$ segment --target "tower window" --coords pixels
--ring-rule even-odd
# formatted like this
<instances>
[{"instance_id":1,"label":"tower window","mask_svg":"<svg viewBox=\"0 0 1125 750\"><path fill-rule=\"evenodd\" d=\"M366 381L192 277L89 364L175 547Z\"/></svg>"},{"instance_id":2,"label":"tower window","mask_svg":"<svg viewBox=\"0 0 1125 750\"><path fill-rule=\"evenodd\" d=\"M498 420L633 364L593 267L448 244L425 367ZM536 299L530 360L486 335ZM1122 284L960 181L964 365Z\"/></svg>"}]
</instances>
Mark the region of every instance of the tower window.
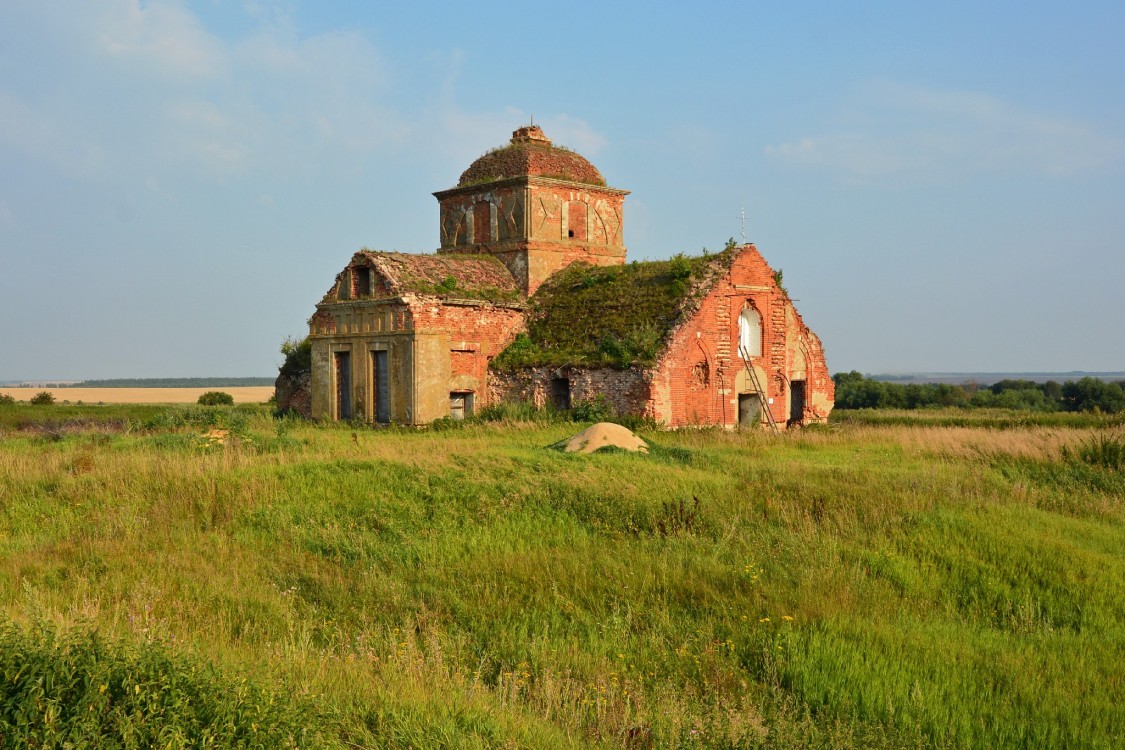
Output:
<instances>
[{"instance_id":1,"label":"tower window","mask_svg":"<svg viewBox=\"0 0 1125 750\"><path fill-rule=\"evenodd\" d=\"M569 202L567 209L567 224L568 230L567 234L568 238L580 240L588 240L587 231L588 215L587 204L579 200L574 200Z\"/></svg>"},{"instance_id":2,"label":"tower window","mask_svg":"<svg viewBox=\"0 0 1125 750\"><path fill-rule=\"evenodd\" d=\"M486 201L479 201L473 205L473 243L482 243L492 241L491 230L491 204Z\"/></svg>"}]
</instances>

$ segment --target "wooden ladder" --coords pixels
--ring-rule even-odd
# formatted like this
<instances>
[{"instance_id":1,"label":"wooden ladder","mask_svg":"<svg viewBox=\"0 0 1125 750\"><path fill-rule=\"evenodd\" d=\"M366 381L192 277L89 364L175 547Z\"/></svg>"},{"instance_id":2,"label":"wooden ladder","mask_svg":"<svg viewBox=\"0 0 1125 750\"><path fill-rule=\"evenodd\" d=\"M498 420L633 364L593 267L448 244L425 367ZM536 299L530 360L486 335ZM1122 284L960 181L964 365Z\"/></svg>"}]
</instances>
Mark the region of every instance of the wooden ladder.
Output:
<instances>
[{"instance_id":1,"label":"wooden ladder","mask_svg":"<svg viewBox=\"0 0 1125 750\"><path fill-rule=\"evenodd\" d=\"M756 373L749 357L745 351L740 346L739 353L742 358L750 380L754 387L760 403L761 409L772 432L776 434L780 432L777 422L774 418L763 387L761 382Z\"/></svg>"}]
</instances>

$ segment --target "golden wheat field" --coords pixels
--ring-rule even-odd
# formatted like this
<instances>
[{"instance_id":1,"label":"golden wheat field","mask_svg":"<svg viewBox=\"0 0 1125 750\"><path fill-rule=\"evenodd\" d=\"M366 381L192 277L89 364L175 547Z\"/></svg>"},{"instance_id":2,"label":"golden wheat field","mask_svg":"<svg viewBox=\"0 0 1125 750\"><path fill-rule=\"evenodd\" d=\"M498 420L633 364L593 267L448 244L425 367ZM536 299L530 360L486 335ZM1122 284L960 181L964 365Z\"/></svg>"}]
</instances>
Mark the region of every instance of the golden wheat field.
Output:
<instances>
[{"instance_id":1,"label":"golden wheat field","mask_svg":"<svg viewBox=\"0 0 1125 750\"><path fill-rule=\"evenodd\" d=\"M201 394L216 390L229 393L236 403L259 403L267 401L273 394L273 386L250 386L246 387L150 388L86 388L76 387L54 388L29 388L7 387L0 388L0 393L7 394L19 401L29 401L35 394L45 391L52 393L58 402L68 401L74 403L81 401L85 403L135 403L139 404L164 403L174 404L183 403L195 403Z\"/></svg>"}]
</instances>

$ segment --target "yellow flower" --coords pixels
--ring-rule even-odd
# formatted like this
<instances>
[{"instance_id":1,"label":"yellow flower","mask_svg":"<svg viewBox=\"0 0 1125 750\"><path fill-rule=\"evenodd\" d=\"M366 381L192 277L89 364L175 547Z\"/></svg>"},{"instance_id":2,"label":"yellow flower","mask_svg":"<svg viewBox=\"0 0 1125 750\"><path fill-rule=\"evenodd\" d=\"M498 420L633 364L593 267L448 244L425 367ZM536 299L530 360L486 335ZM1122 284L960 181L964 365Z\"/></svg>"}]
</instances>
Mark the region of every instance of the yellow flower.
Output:
<instances>
[{"instance_id":1,"label":"yellow flower","mask_svg":"<svg viewBox=\"0 0 1125 750\"><path fill-rule=\"evenodd\" d=\"M759 620L760 623L770 622L770 618L768 617L764 617Z\"/></svg>"},{"instance_id":2,"label":"yellow flower","mask_svg":"<svg viewBox=\"0 0 1125 750\"><path fill-rule=\"evenodd\" d=\"M788 621L792 621L794 618L791 616L787 615L783 615L782 618L783 619Z\"/></svg>"}]
</instances>

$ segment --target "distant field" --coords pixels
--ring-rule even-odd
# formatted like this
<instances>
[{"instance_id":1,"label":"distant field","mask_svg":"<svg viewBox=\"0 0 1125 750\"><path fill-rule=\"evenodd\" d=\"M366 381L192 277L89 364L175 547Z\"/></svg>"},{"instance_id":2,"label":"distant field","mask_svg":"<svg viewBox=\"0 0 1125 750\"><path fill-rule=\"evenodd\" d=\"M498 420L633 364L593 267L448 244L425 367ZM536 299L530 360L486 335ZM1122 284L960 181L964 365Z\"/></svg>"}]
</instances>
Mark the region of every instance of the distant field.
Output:
<instances>
[{"instance_id":1,"label":"distant field","mask_svg":"<svg viewBox=\"0 0 1125 750\"><path fill-rule=\"evenodd\" d=\"M22 388L0 387L0 393L7 394L20 401L28 401L35 395L45 390L51 392L59 403L65 400L72 402L82 401L89 404L106 403L135 403L140 404L163 403L173 404L184 403L195 403L200 395L206 392L216 390L231 394L236 403L258 403L266 401L273 395L273 386L254 386L255 387L169 388Z\"/></svg>"}]
</instances>

